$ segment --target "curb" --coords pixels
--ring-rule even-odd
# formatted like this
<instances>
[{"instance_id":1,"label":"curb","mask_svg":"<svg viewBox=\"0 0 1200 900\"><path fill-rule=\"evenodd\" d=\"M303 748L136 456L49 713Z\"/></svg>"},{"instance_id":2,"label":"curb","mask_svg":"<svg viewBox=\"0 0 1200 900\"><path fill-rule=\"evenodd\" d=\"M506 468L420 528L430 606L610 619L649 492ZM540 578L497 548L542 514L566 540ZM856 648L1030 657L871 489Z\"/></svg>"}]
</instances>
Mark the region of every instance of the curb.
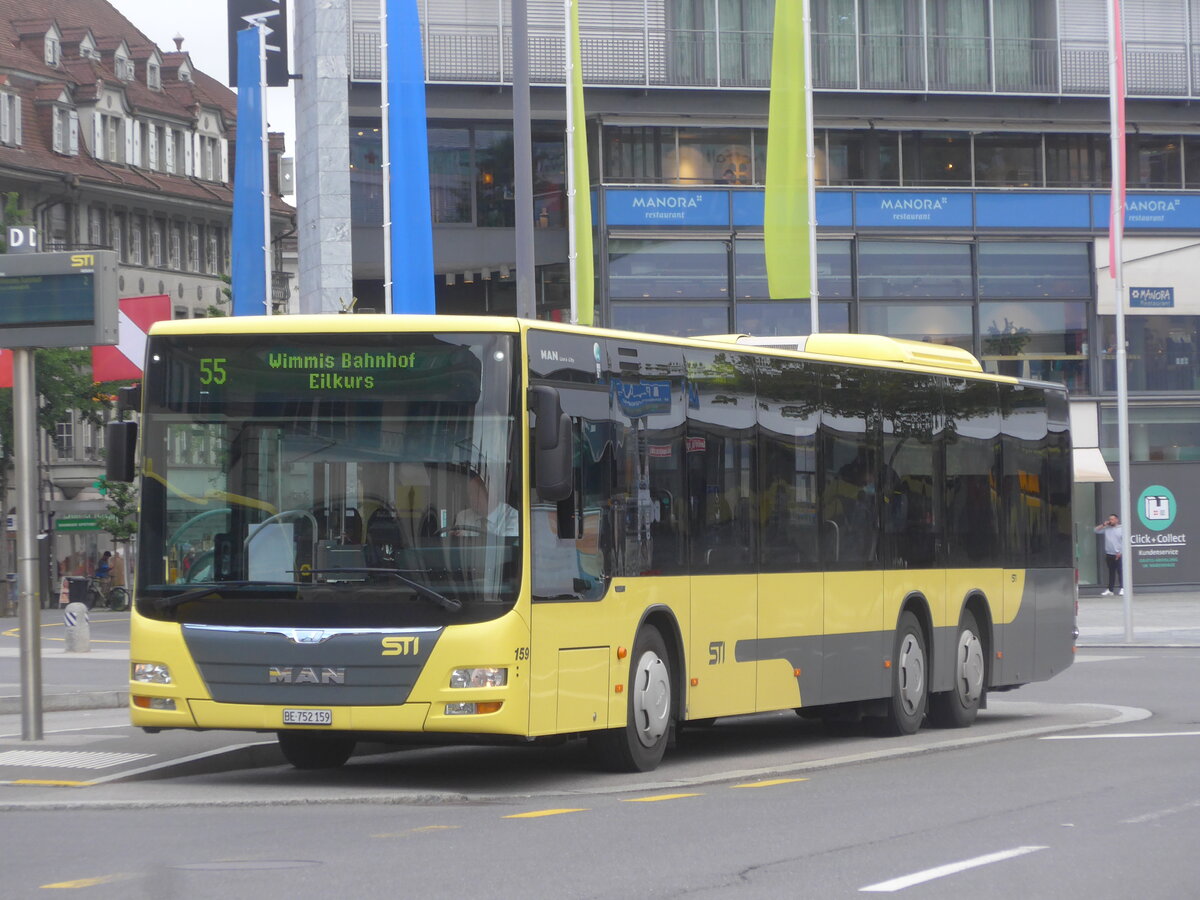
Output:
<instances>
[{"instance_id":1,"label":"curb","mask_svg":"<svg viewBox=\"0 0 1200 900\"><path fill-rule=\"evenodd\" d=\"M125 708L128 704L128 691L99 691L53 694L42 694L42 712L76 711L81 710ZM19 714L23 712L22 696L0 698L0 715Z\"/></svg>"}]
</instances>

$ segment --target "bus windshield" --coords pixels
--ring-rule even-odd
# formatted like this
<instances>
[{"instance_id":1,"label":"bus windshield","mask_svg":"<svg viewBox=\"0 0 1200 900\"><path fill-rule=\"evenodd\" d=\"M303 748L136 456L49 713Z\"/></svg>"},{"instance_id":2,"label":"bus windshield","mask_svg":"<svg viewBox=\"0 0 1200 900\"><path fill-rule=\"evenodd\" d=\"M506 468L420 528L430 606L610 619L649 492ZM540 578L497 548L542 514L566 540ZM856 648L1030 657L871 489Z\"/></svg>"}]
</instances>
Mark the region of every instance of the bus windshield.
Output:
<instances>
[{"instance_id":1,"label":"bus windshield","mask_svg":"<svg viewBox=\"0 0 1200 900\"><path fill-rule=\"evenodd\" d=\"M514 602L520 577L519 458L513 335L355 333L351 334L189 335L156 336L150 345L142 437L142 516L138 554L138 610L150 617L204 623L321 625L325 616L347 626L382 627L494 616Z\"/></svg>"}]
</instances>

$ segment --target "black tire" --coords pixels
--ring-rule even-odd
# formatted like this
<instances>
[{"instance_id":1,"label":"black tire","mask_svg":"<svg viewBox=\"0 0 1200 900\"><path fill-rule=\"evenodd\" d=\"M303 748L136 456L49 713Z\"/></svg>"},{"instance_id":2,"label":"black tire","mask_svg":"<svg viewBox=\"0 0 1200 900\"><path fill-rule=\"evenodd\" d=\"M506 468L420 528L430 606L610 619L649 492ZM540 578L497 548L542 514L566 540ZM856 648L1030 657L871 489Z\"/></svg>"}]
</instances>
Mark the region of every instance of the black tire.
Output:
<instances>
[{"instance_id":1,"label":"black tire","mask_svg":"<svg viewBox=\"0 0 1200 900\"><path fill-rule=\"evenodd\" d=\"M353 738L335 735L322 734L305 731L279 731L277 735L280 749L286 760L295 768L309 770L338 768L346 762L353 752L356 742Z\"/></svg>"},{"instance_id":2,"label":"black tire","mask_svg":"<svg viewBox=\"0 0 1200 900\"><path fill-rule=\"evenodd\" d=\"M671 736L676 710L675 694L670 660L664 639L656 628L648 627L640 631L634 643L627 686L627 723L625 727L590 733L588 741L590 755L599 767L612 771L635 772L651 771L659 765Z\"/></svg>"},{"instance_id":3,"label":"black tire","mask_svg":"<svg viewBox=\"0 0 1200 900\"><path fill-rule=\"evenodd\" d=\"M114 587L108 592L107 599L107 608L112 611L118 611L126 609L128 604L128 595L126 589L122 587Z\"/></svg>"},{"instance_id":4,"label":"black tire","mask_svg":"<svg viewBox=\"0 0 1200 900\"><path fill-rule=\"evenodd\" d=\"M961 728L970 726L975 720L982 703L985 690L986 661L979 629L974 615L968 610L963 610L956 639L953 666L954 685L951 690L932 694L929 704L929 723L940 728Z\"/></svg>"},{"instance_id":5,"label":"black tire","mask_svg":"<svg viewBox=\"0 0 1200 900\"><path fill-rule=\"evenodd\" d=\"M878 722L878 733L891 736L909 735L918 731L925 716L928 700L928 658L924 634L916 617L912 612L906 611L898 622L891 668L891 695L886 704L886 713Z\"/></svg>"},{"instance_id":6,"label":"black tire","mask_svg":"<svg viewBox=\"0 0 1200 900\"><path fill-rule=\"evenodd\" d=\"M97 588L93 587L87 591L87 598L85 602L86 607L90 610L100 607L103 608L104 604L103 596Z\"/></svg>"}]
</instances>

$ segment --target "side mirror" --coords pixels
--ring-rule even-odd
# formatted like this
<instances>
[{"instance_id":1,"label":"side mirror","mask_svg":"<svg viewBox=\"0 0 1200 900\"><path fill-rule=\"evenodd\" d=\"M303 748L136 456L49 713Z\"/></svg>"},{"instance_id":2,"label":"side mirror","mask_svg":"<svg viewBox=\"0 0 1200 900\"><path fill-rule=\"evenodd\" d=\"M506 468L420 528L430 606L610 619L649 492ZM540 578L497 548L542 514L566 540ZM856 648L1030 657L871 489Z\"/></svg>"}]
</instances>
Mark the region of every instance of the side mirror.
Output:
<instances>
[{"instance_id":1,"label":"side mirror","mask_svg":"<svg viewBox=\"0 0 1200 900\"><path fill-rule=\"evenodd\" d=\"M105 433L107 455L106 460L106 480L114 482L134 482L136 470L136 450L138 427L136 423L129 421L107 422Z\"/></svg>"},{"instance_id":2,"label":"side mirror","mask_svg":"<svg viewBox=\"0 0 1200 900\"><path fill-rule=\"evenodd\" d=\"M540 499L549 502L559 502L569 497L573 489L573 454L571 420L562 410L559 392L550 386L533 386L531 390L531 408L537 417L534 432L534 459L536 474L536 490Z\"/></svg>"}]
</instances>

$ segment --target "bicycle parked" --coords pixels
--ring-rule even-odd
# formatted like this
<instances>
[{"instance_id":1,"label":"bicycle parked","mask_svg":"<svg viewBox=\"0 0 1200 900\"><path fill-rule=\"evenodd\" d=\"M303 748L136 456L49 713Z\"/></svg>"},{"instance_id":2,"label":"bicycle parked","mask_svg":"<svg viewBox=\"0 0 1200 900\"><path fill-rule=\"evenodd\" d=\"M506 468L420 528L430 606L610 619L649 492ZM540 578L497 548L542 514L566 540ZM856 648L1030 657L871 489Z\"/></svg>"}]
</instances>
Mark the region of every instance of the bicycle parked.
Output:
<instances>
[{"instance_id":1,"label":"bicycle parked","mask_svg":"<svg viewBox=\"0 0 1200 900\"><path fill-rule=\"evenodd\" d=\"M86 606L90 609L99 607L114 611L125 610L128 606L128 592L125 587L111 585L111 578L99 578L89 575L88 580Z\"/></svg>"}]
</instances>

